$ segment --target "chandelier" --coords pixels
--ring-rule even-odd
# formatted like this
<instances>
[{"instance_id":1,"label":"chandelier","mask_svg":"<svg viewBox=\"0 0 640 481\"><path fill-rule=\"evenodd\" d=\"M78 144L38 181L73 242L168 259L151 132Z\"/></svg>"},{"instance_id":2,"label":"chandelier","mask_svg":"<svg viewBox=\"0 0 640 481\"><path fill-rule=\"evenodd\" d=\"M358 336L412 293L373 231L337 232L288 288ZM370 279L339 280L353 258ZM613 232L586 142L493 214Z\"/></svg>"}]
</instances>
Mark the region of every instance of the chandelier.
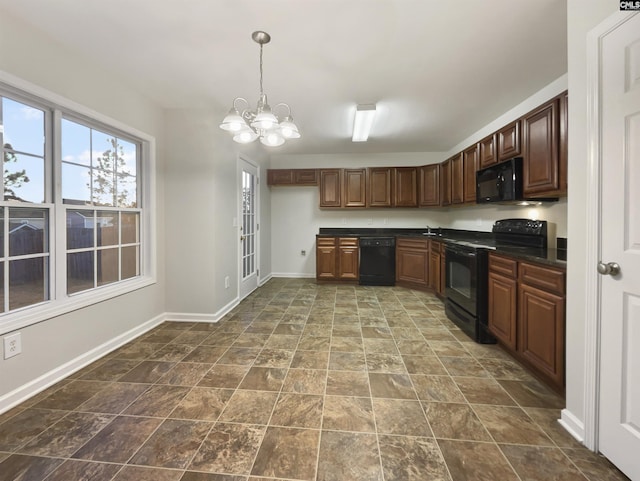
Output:
<instances>
[{"instance_id":1,"label":"chandelier","mask_svg":"<svg viewBox=\"0 0 640 481\"><path fill-rule=\"evenodd\" d=\"M275 147L284 144L287 139L299 138L300 134L291 116L291 110L288 104L282 103L275 105L274 111L280 107L286 108L285 115L280 118L276 117L267 101L267 97L263 90L263 46L271 40L270 34L262 31L254 31L251 38L260 45L260 96L255 110L251 110L249 102L245 98L239 97L234 99L233 106L220 124L220 128L230 132L233 136L233 140L239 143L250 143L259 138L262 144ZM240 104L244 104L242 112L238 109Z\"/></svg>"}]
</instances>

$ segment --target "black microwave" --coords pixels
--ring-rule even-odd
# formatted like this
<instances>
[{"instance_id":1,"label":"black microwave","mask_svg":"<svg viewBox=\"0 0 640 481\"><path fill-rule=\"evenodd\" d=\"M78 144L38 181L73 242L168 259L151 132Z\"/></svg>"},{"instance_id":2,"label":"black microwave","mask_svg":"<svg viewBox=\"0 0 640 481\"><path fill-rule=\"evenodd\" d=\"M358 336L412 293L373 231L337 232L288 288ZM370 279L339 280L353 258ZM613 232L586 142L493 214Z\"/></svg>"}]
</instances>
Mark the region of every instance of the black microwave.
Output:
<instances>
[{"instance_id":1,"label":"black microwave","mask_svg":"<svg viewBox=\"0 0 640 481\"><path fill-rule=\"evenodd\" d=\"M476 174L476 200L478 204L482 203L499 202L515 202L523 200L522 163L522 157L517 157L477 171Z\"/></svg>"}]
</instances>

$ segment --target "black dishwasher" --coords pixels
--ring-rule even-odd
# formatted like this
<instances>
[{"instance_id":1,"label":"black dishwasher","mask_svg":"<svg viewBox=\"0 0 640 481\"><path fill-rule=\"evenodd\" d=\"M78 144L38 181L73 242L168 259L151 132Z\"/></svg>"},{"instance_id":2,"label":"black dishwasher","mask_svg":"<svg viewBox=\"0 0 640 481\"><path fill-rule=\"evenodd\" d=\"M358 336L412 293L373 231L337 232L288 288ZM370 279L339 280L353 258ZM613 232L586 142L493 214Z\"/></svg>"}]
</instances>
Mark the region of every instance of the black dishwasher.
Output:
<instances>
[{"instance_id":1,"label":"black dishwasher","mask_svg":"<svg viewBox=\"0 0 640 481\"><path fill-rule=\"evenodd\" d=\"M365 285L391 286L395 284L395 237L360 237L359 242L360 253L359 284Z\"/></svg>"}]
</instances>

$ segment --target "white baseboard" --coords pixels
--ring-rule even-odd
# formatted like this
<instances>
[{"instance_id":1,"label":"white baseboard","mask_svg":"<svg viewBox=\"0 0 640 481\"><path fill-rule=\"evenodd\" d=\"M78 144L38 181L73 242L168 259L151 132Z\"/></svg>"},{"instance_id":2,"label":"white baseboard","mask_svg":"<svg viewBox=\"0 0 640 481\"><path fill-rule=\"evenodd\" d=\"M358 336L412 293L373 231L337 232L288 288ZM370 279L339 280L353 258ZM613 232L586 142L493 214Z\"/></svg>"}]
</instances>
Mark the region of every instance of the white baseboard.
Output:
<instances>
[{"instance_id":1,"label":"white baseboard","mask_svg":"<svg viewBox=\"0 0 640 481\"><path fill-rule=\"evenodd\" d=\"M585 442L584 441L584 431L585 433L584 423L569 411L566 409L561 410L561 417L558 421L562 427L566 430L577 440L581 443Z\"/></svg>"},{"instance_id":2,"label":"white baseboard","mask_svg":"<svg viewBox=\"0 0 640 481\"><path fill-rule=\"evenodd\" d=\"M39 377L0 397L0 414L7 411L18 404L28 399L77 371L143 334L165 321L165 314L161 314L150 320L112 339L64 364L53 369Z\"/></svg>"},{"instance_id":3,"label":"white baseboard","mask_svg":"<svg viewBox=\"0 0 640 481\"><path fill-rule=\"evenodd\" d=\"M283 273L277 272L279 273L272 273L272 277L279 278L315 278L316 276L315 274L303 273Z\"/></svg>"}]
</instances>

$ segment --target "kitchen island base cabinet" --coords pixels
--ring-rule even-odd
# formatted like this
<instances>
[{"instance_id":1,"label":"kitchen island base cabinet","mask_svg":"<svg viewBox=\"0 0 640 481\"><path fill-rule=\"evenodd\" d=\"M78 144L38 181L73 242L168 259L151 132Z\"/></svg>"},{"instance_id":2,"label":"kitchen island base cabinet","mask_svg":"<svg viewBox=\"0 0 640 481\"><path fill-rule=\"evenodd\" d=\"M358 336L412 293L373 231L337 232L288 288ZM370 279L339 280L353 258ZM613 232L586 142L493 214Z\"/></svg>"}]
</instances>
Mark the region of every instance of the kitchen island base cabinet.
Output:
<instances>
[{"instance_id":1,"label":"kitchen island base cabinet","mask_svg":"<svg viewBox=\"0 0 640 481\"><path fill-rule=\"evenodd\" d=\"M332 281L355 282L359 281L359 247L358 238L354 237L316 237L316 280L321 281Z\"/></svg>"}]
</instances>

